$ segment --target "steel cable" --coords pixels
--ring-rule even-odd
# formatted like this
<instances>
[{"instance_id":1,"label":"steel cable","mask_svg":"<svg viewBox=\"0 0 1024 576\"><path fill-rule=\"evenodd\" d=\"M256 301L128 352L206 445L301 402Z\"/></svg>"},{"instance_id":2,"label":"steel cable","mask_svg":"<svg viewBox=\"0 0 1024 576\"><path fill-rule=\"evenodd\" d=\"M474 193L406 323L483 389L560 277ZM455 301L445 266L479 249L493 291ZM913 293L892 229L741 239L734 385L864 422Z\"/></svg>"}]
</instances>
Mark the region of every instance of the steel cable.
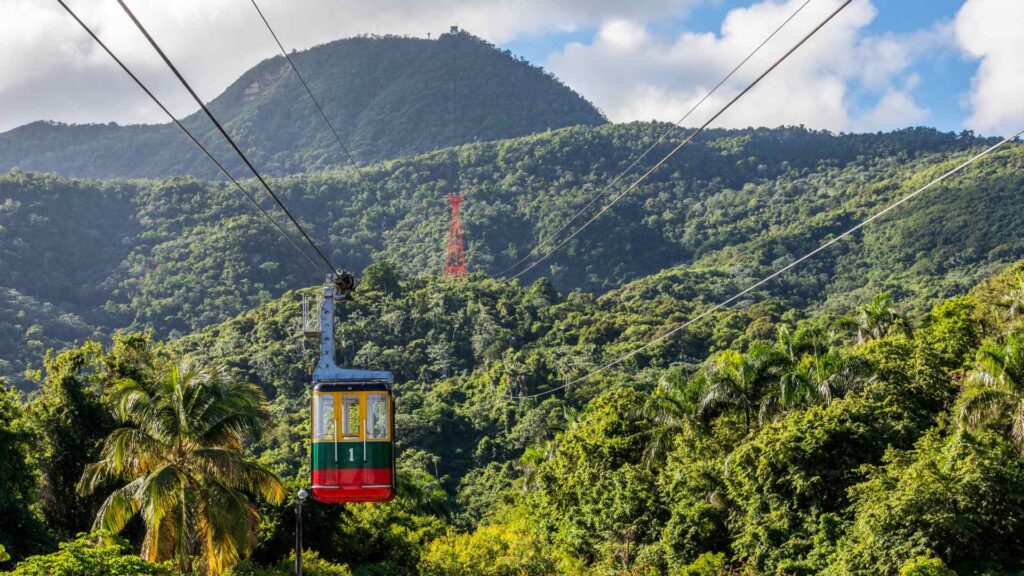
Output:
<instances>
[{"instance_id":1,"label":"steel cable","mask_svg":"<svg viewBox=\"0 0 1024 576\"><path fill-rule=\"evenodd\" d=\"M727 299L704 311L644 345L589 373L555 388L529 395L510 396L511 399L523 399L541 397L569 387L616 366L628 359L690 326L718 310L728 306L740 298L785 273L905 203L992 153L999 148L1024 134L1024 128L979 153L921 187L906 195L839 235L823 243L813 250L756 282Z\"/></svg>"},{"instance_id":2,"label":"steel cable","mask_svg":"<svg viewBox=\"0 0 1024 576\"><path fill-rule=\"evenodd\" d=\"M337 269L324 252L320 249L293 215L287 208L260 173L216 118L155 40L126 4L123 0L116 0L135 25L189 93L221 134L235 151L292 223L299 231L302 236L332 271Z\"/></svg>"},{"instance_id":3,"label":"steel cable","mask_svg":"<svg viewBox=\"0 0 1024 576\"><path fill-rule=\"evenodd\" d=\"M306 253L291 235L287 233L277 220L266 210L258 202L227 170L197 138L154 94L93 31L88 25L84 23L70 7L62 0L56 0L69 14L119 66L187 136L204 154L274 226L296 249L308 261L321 273L325 273L320 264Z\"/></svg>"},{"instance_id":4,"label":"steel cable","mask_svg":"<svg viewBox=\"0 0 1024 576\"><path fill-rule=\"evenodd\" d=\"M508 280L515 280L547 259L610 209L622 198L635 189L646 179L663 165L676 153L700 134L734 104L756 86L769 74L779 66L854 0L846 0L813 29L731 100L701 126L695 130L656 164L635 181L630 186L613 198L611 202L566 238L527 267Z\"/></svg>"}]
</instances>

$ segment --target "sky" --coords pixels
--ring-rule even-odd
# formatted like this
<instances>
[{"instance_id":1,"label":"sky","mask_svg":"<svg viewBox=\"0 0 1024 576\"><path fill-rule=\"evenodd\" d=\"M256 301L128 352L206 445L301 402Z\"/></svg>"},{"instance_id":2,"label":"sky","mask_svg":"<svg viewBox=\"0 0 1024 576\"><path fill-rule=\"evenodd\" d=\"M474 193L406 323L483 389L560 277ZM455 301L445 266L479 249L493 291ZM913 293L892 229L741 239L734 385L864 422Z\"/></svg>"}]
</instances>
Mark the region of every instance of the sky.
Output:
<instances>
[{"instance_id":1,"label":"sky","mask_svg":"<svg viewBox=\"0 0 1024 576\"><path fill-rule=\"evenodd\" d=\"M364 33L435 36L455 24L545 68L598 106L613 121L677 120L788 17L800 9L792 21L689 119L687 125L701 124L839 5L841 0L379 0L257 0L287 47L301 50L324 42ZM920 125L997 136L1024 128L1024 0L855 0L712 126L723 127L799 125L835 131L866 132ZM0 0L0 117L0 132L33 121L145 123L165 121L160 112L53 0ZM245 70L276 53L276 45L261 24L250 0L126 0L206 101L215 97ZM178 115L190 114L196 107L123 14L115 0L66 0Z\"/></svg>"}]
</instances>

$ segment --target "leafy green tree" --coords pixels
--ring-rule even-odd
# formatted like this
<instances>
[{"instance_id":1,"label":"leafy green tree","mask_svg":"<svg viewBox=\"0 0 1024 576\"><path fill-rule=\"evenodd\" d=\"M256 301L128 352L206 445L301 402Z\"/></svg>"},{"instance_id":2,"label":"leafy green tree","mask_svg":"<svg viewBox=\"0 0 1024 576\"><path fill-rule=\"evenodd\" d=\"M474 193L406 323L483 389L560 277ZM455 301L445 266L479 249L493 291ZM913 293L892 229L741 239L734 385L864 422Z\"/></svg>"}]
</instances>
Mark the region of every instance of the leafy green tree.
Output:
<instances>
[{"instance_id":1,"label":"leafy green tree","mask_svg":"<svg viewBox=\"0 0 1024 576\"><path fill-rule=\"evenodd\" d=\"M854 321L856 327L859 342L863 343L867 341L881 339L894 330L910 335L910 327L908 319L896 309L893 299L889 292L876 294L869 303L861 308Z\"/></svg>"},{"instance_id":2,"label":"leafy green tree","mask_svg":"<svg viewBox=\"0 0 1024 576\"><path fill-rule=\"evenodd\" d=\"M31 509L38 496L35 473L30 463L33 439L29 424L24 415L19 393L7 387L6 383L0 380L0 467L0 543L10 548L1 554L8 557L0 560L0 564L10 559L10 553L16 558L22 558L38 551L48 543L45 527Z\"/></svg>"},{"instance_id":3,"label":"leafy green tree","mask_svg":"<svg viewBox=\"0 0 1024 576\"><path fill-rule=\"evenodd\" d=\"M395 296L400 289L400 284L401 276L398 268L393 262L387 261L382 261L373 263L365 269L360 279L358 287L361 291L378 292L383 293L389 296Z\"/></svg>"},{"instance_id":4,"label":"leafy green tree","mask_svg":"<svg viewBox=\"0 0 1024 576\"><path fill-rule=\"evenodd\" d=\"M785 359L771 344L758 342L750 346L745 354L730 349L718 353L703 366L699 374L705 390L700 403L700 412L706 415L723 408L735 407L740 411L748 428L755 424L763 423L769 417L775 397L772 388L782 374L785 366Z\"/></svg>"},{"instance_id":5,"label":"leafy green tree","mask_svg":"<svg viewBox=\"0 0 1024 576\"><path fill-rule=\"evenodd\" d=\"M654 540L658 523L665 513L657 497L653 475L643 461L643 452L649 440L646 423L641 416L642 396L633 390L619 388L610 390L591 401L574 425L562 435L551 457L543 462L538 473L538 489L528 495L524 504L539 515L539 519L556 527L561 536L560 542L583 558L621 569L631 569L640 549Z\"/></svg>"},{"instance_id":6,"label":"leafy green tree","mask_svg":"<svg viewBox=\"0 0 1024 576\"><path fill-rule=\"evenodd\" d=\"M228 572L228 576L293 576L295 572L295 556L293 552L290 557L285 558L269 566L263 566L248 560L244 560L235 566ZM353 571L345 564L339 564L323 559L316 550L306 550L303 555L303 574L309 576L353 576Z\"/></svg>"},{"instance_id":7,"label":"leafy green tree","mask_svg":"<svg viewBox=\"0 0 1024 576\"><path fill-rule=\"evenodd\" d=\"M672 573L696 561L701 555L711 554L730 549L731 541L727 521L735 512L726 479L730 469L729 457L747 433L738 414L718 418L709 429L687 429L681 433L659 476L659 490L670 513L661 530L660 546L664 553L666 571Z\"/></svg>"},{"instance_id":8,"label":"leafy green tree","mask_svg":"<svg viewBox=\"0 0 1024 576\"><path fill-rule=\"evenodd\" d=\"M1004 297L1004 301L1007 311L1007 316L1011 323L1018 321L1024 317L1024 272L1018 272L1016 275L1016 282L1011 291Z\"/></svg>"},{"instance_id":9,"label":"leafy green tree","mask_svg":"<svg viewBox=\"0 0 1024 576\"><path fill-rule=\"evenodd\" d=\"M923 326L915 333L915 337L921 339L942 356L945 368L949 370L961 369L969 360L981 343L983 326L978 317L979 308L975 298L968 295L952 298L936 304L924 320Z\"/></svg>"},{"instance_id":10,"label":"leafy green tree","mask_svg":"<svg viewBox=\"0 0 1024 576\"><path fill-rule=\"evenodd\" d=\"M1024 464L1007 438L990 431L966 433L941 427L924 436L910 451L890 450L882 466L871 468L867 480L851 490L853 519L826 574L833 575L864 573L895 576L909 564L936 564L914 560L920 557L936 556L959 574L1013 574L1024 568Z\"/></svg>"},{"instance_id":11,"label":"leafy green tree","mask_svg":"<svg viewBox=\"0 0 1024 576\"><path fill-rule=\"evenodd\" d=\"M829 542L815 542L815 534L832 532L833 515L842 515L850 504L849 489L864 479L864 465L879 463L889 446L909 448L923 430L919 427L930 423L918 423L913 408L917 399L887 395L888 383L875 381L861 391L802 411L791 412L764 427L728 455L727 498L733 508L729 521L732 550L747 567L757 573L785 573L784 567L803 562L800 573L812 574L824 568L825 559L814 553L816 548Z\"/></svg>"},{"instance_id":12,"label":"leafy green tree","mask_svg":"<svg viewBox=\"0 0 1024 576\"><path fill-rule=\"evenodd\" d=\"M803 356L823 353L842 344L840 335L836 329L830 329L819 324L808 322L799 322L795 328L787 324L779 325L776 331L776 345L786 357L791 365L796 365Z\"/></svg>"},{"instance_id":13,"label":"leafy green tree","mask_svg":"<svg viewBox=\"0 0 1024 576\"><path fill-rule=\"evenodd\" d=\"M719 552L717 553L705 553L700 556L692 563L682 568L679 576L722 576L728 573L728 563L724 553Z\"/></svg>"},{"instance_id":14,"label":"leafy green tree","mask_svg":"<svg viewBox=\"0 0 1024 576\"><path fill-rule=\"evenodd\" d=\"M61 543L58 551L50 554L30 557L20 562L10 574L14 576L182 576L167 564L159 564L142 559L131 552L127 542L121 539L107 535L82 535L75 540Z\"/></svg>"},{"instance_id":15,"label":"leafy green tree","mask_svg":"<svg viewBox=\"0 0 1024 576\"><path fill-rule=\"evenodd\" d=\"M88 342L56 355L48 354L44 360L45 379L42 384L40 394L27 406L27 414L36 438L34 455L41 476L40 491L41 510L49 528L62 538L70 538L80 532L88 531L103 498L78 494L76 487L87 465L98 458L103 438L114 428L114 422L103 403L98 385L93 380L103 351L99 342Z\"/></svg>"},{"instance_id":16,"label":"leafy green tree","mask_svg":"<svg viewBox=\"0 0 1024 576\"><path fill-rule=\"evenodd\" d=\"M1024 331L1017 331L1008 335L1004 344L988 342L978 350L974 366L967 379L970 386L961 401L960 410L961 421L969 425L975 425L984 420L995 418L1008 425L1013 442L1024 452Z\"/></svg>"},{"instance_id":17,"label":"leafy green tree","mask_svg":"<svg viewBox=\"0 0 1024 576\"><path fill-rule=\"evenodd\" d=\"M243 442L259 435L266 417L264 397L257 387L226 378L219 366L205 367L186 361L163 364L148 378L119 380L109 392L119 420L127 426L114 430L104 442L99 461L87 467L78 488L87 495L110 482L128 482L108 496L96 516L95 527L117 533L138 513L146 527L141 556L152 561L172 560L181 571L219 574L244 557L251 542L253 526L260 516L246 494L254 494L274 504L284 499L283 485L271 472L243 458Z\"/></svg>"},{"instance_id":18,"label":"leafy green tree","mask_svg":"<svg viewBox=\"0 0 1024 576\"><path fill-rule=\"evenodd\" d=\"M899 576L957 576L956 572L946 566L946 565L941 559L929 556L920 556L907 561L900 569Z\"/></svg>"},{"instance_id":19,"label":"leafy green tree","mask_svg":"<svg viewBox=\"0 0 1024 576\"><path fill-rule=\"evenodd\" d=\"M549 542L541 530L525 518L512 516L502 523L482 525L470 534L459 534L451 532L431 542L425 551L417 572L423 576L547 576L558 572L560 555Z\"/></svg>"}]
</instances>

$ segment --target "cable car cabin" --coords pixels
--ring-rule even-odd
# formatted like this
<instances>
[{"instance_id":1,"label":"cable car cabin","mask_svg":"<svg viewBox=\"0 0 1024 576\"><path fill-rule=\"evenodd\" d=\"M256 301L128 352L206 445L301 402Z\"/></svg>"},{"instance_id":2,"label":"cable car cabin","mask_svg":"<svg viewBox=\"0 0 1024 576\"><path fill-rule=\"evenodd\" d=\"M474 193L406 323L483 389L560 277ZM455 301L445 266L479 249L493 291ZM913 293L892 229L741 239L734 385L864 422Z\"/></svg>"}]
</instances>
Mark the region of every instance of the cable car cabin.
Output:
<instances>
[{"instance_id":1,"label":"cable car cabin","mask_svg":"<svg viewBox=\"0 0 1024 576\"><path fill-rule=\"evenodd\" d=\"M389 501L395 497L394 408L390 381L362 382L349 381L345 382L320 382L314 386L312 410L313 433L311 454L312 484L312 495L315 500L327 503Z\"/></svg>"},{"instance_id":2,"label":"cable car cabin","mask_svg":"<svg viewBox=\"0 0 1024 576\"><path fill-rule=\"evenodd\" d=\"M355 284L347 274L329 276L319 303L318 323L307 317L308 308L304 305L303 332L319 339L320 357L313 371L313 388L311 412L311 492L313 499L323 503L384 502L392 500L396 494L395 473L393 374L386 371L357 370L339 367L335 361L334 330L334 305Z\"/></svg>"}]
</instances>

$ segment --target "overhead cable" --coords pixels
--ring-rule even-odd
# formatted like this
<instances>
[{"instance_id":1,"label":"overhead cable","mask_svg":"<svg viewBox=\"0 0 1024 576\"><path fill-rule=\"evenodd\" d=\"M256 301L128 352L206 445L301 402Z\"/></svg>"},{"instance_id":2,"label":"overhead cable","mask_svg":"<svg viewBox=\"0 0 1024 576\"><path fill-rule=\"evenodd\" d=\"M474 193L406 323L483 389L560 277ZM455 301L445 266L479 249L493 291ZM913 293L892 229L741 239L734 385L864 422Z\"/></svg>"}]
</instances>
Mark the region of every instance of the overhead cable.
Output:
<instances>
[{"instance_id":1,"label":"overhead cable","mask_svg":"<svg viewBox=\"0 0 1024 576\"><path fill-rule=\"evenodd\" d=\"M118 3L180 82L186 89L217 129L235 151L296 228L328 267L332 271L337 269L326 255L311 238L305 230L276 194L267 182L232 138L172 62L123 0L117 0Z\"/></svg>"},{"instance_id":2,"label":"overhead cable","mask_svg":"<svg viewBox=\"0 0 1024 576\"><path fill-rule=\"evenodd\" d=\"M816 248L744 289L727 299L702 312L689 320L680 324L644 345L585 375L557 387L534 394L511 396L512 400L541 397L572 386L618 365L639 353L670 337L715 312L728 306L744 296L796 267L816 255L938 184L985 157L1006 144L1024 135L1023 129L975 155L921 187L895 201L861 222L835 237L823 243Z\"/></svg>"},{"instance_id":3,"label":"overhead cable","mask_svg":"<svg viewBox=\"0 0 1024 576\"><path fill-rule=\"evenodd\" d=\"M642 152L629 166L603 187L599 193L556 230L545 239L539 240L533 249L525 256L507 268L496 274L496 276L503 276L523 263L540 250L546 242L556 237L567 228L600 199L604 197L621 179L629 173L658 146L677 129L706 101L713 95L727 82L752 58L805 8L813 0L806 0L777 27L721 80L696 103L676 122L659 136L657 140Z\"/></svg>"},{"instance_id":4,"label":"overhead cable","mask_svg":"<svg viewBox=\"0 0 1024 576\"><path fill-rule=\"evenodd\" d=\"M255 0L251 0L254 7L296 76L304 88L309 97L319 112L338 144L345 154L361 180L366 184L366 178L350 150L345 144L332 123L329 119L320 103L314 95L289 54L281 42L262 11L257 4Z\"/></svg>"},{"instance_id":5,"label":"overhead cable","mask_svg":"<svg viewBox=\"0 0 1024 576\"><path fill-rule=\"evenodd\" d=\"M508 280L517 279L547 259L610 209L623 197L634 190L652 174L668 161L671 157L700 134L712 123L757 85L769 74L787 59L854 0L846 0L832 12L813 29L784 54L702 125L691 133L664 157L623 191L614 197L611 202L567 237L521 271Z\"/></svg>"},{"instance_id":6,"label":"overhead cable","mask_svg":"<svg viewBox=\"0 0 1024 576\"><path fill-rule=\"evenodd\" d=\"M203 153L270 222L295 248L308 261L321 273L325 273L319 262L312 258L278 222L271 214L262 207L259 203L227 170L198 139L155 95L92 30L88 25L84 23L72 9L62 0L56 0L69 14L121 68L185 134Z\"/></svg>"}]
</instances>

